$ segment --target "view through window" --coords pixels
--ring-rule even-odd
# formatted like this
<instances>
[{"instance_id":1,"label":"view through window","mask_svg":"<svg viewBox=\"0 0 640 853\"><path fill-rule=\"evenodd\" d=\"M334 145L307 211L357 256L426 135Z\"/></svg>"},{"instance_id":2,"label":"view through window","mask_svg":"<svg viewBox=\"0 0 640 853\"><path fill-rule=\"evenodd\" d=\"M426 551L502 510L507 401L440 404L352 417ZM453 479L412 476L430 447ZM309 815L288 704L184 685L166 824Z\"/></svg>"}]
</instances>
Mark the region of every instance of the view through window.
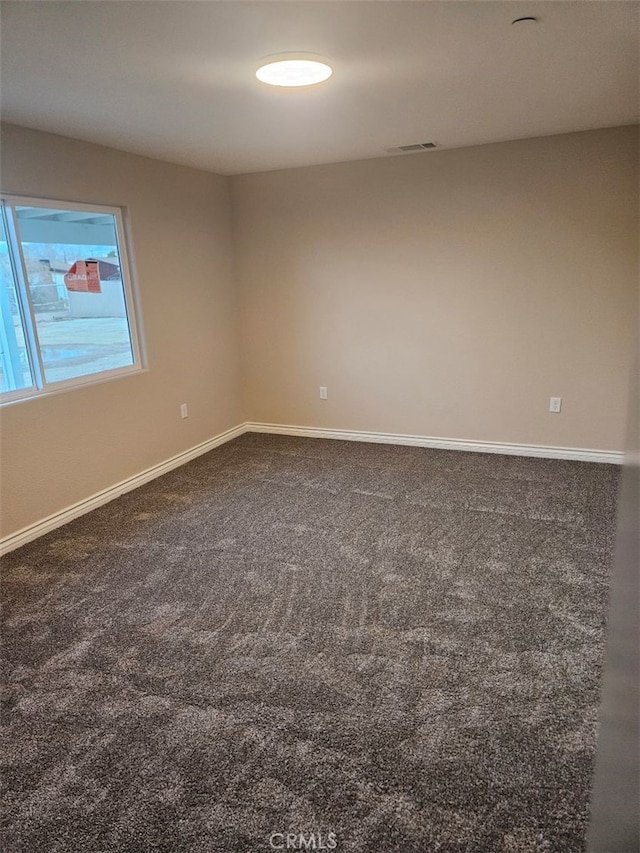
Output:
<instances>
[{"instance_id":1,"label":"view through window","mask_svg":"<svg viewBox=\"0 0 640 853\"><path fill-rule=\"evenodd\" d=\"M14 399L139 369L140 361L120 210L116 209L26 200L4 197L2 201L2 219L0 233L0 307L2 312L0 370L0 389L5 399Z\"/></svg>"}]
</instances>

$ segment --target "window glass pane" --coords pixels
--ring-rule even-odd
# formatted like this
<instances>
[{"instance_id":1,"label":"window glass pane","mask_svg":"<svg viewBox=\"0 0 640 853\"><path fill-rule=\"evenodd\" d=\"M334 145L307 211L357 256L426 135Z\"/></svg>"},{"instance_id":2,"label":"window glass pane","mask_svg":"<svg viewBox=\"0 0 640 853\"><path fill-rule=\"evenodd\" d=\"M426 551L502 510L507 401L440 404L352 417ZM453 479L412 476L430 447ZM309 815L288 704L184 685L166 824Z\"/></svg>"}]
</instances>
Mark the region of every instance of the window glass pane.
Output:
<instances>
[{"instance_id":1,"label":"window glass pane","mask_svg":"<svg viewBox=\"0 0 640 853\"><path fill-rule=\"evenodd\" d=\"M24 330L17 295L15 279L9 253L4 221L0 216L0 311L1 315L0 330L0 392L14 391L33 386L33 380L25 343Z\"/></svg>"},{"instance_id":2,"label":"window glass pane","mask_svg":"<svg viewBox=\"0 0 640 853\"><path fill-rule=\"evenodd\" d=\"M115 216L100 212L17 206L16 211L20 239L23 251L46 382L53 383L133 365L134 358L128 321L117 236Z\"/></svg>"}]
</instances>

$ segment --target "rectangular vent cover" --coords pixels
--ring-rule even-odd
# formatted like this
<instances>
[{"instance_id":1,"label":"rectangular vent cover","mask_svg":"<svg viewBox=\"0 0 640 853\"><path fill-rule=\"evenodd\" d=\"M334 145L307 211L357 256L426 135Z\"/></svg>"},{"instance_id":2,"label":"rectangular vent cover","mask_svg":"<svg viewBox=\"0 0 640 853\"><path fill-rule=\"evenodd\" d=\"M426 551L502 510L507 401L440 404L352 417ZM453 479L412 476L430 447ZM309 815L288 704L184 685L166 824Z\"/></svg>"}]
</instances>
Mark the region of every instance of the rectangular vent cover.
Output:
<instances>
[{"instance_id":1,"label":"rectangular vent cover","mask_svg":"<svg viewBox=\"0 0 640 853\"><path fill-rule=\"evenodd\" d=\"M412 153L436 148L437 144L434 142L423 143L404 145L387 149L388 153L396 154L399 153Z\"/></svg>"}]
</instances>

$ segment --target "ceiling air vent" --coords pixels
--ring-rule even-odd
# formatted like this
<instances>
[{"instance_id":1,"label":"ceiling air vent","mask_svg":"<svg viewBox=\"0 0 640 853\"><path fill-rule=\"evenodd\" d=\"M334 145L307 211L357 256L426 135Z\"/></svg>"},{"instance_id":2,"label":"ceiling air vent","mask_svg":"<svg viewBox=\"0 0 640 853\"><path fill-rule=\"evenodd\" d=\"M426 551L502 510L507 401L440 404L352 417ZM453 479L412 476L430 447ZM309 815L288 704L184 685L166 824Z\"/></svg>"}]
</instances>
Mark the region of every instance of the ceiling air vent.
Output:
<instances>
[{"instance_id":1,"label":"ceiling air vent","mask_svg":"<svg viewBox=\"0 0 640 853\"><path fill-rule=\"evenodd\" d=\"M437 147L436 142L427 142L423 143L404 145L387 149L387 153L395 154L404 153L413 153L425 150L433 149Z\"/></svg>"}]
</instances>

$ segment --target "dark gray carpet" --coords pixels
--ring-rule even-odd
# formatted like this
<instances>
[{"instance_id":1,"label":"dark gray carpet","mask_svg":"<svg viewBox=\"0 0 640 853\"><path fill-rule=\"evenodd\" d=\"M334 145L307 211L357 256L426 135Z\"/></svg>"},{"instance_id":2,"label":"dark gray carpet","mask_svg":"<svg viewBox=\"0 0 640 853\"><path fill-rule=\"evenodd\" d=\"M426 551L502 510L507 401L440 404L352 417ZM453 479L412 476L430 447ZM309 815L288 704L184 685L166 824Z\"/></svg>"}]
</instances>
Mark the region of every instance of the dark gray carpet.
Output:
<instances>
[{"instance_id":1,"label":"dark gray carpet","mask_svg":"<svg viewBox=\"0 0 640 853\"><path fill-rule=\"evenodd\" d=\"M320 440L246 435L4 558L4 852L9 853L183 853L258 853L289 843L291 849L328 849L335 833L337 850L370 853L571 853L583 850L594 756L605 616L618 472L613 466Z\"/></svg>"}]
</instances>

